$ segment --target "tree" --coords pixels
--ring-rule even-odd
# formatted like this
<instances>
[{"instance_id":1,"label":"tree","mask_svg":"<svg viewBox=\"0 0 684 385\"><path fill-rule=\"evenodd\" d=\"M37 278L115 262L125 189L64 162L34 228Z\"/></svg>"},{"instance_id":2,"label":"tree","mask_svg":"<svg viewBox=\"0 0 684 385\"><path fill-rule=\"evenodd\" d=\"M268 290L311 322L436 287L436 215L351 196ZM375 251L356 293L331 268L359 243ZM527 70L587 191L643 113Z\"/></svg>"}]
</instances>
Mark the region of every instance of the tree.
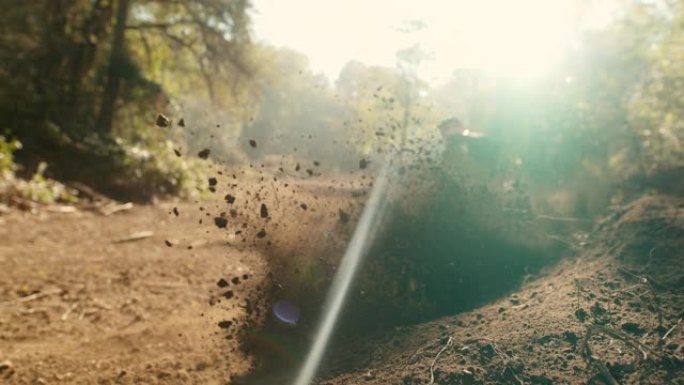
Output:
<instances>
[{"instance_id":1,"label":"tree","mask_svg":"<svg viewBox=\"0 0 684 385\"><path fill-rule=\"evenodd\" d=\"M146 104L153 107L160 96L177 98L183 91L198 89L196 79L202 79L201 86L216 105L235 105L236 100L249 99L248 89L252 79L254 65L249 61L249 2L245 0L198 0L178 1L144 0L45 0L18 3L0 0L0 4L8 11L1 16L3 35L0 39L0 58L5 59L0 79L7 86L0 95L2 99L0 114L10 117L12 130L18 135L29 139L40 128L44 140L53 141L51 132L77 143L94 134L102 138L111 137L116 127L117 113ZM181 74L192 81L177 81Z\"/></svg>"},{"instance_id":2,"label":"tree","mask_svg":"<svg viewBox=\"0 0 684 385\"><path fill-rule=\"evenodd\" d=\"M344 147L347 132L343 131L344 105L336 98L327 78L310 70L308 59L303 55L287 49L278 49L267 47L259 47L261 57L264 62L269 63L269 68L263 71L259 89L260 101L254 118L245 119L241 142L250 155L259 157L270 154L279 154L296 152L297 156L325 162L329 165L334 161L338 163L348 155ZM247 144L249 139L256 140L259 145L256 149L249 148Z\"/></svg>"},{"instance_id":3,"label":"tree","mask_svg":"<svg viewBox=\"0 0 684 385\"><path fill-rule=\"evenodd\" d=\"M111 132L114 115L115 104L119 96L121 77L119 73L121 66L125 60L124 44L126 25L128 19L130 0L119 0L116 13L116 22L112 40L110 56L107 71L107 79L104 91L96 128L100 134L107 134Z\"/></svg>"}]
</instances>

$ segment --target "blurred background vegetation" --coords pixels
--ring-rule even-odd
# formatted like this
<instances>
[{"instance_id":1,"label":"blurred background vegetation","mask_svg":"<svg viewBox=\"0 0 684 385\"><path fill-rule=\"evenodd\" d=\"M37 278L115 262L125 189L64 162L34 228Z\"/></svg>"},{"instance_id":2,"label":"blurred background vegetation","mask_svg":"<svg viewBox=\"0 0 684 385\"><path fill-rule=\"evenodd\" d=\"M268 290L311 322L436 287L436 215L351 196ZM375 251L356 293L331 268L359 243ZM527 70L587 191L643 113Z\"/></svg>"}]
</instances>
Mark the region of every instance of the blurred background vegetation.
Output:
<instances>
[{"instance_id":1,"label":"blurred background vegetation","mask_svg":"<svg viewBox=\"0 0 684 385\"><path fill-rule=\"evenodd\" d=\"M418 69L430 56L417 44L397 52L395 68L378 67L351 60L335 80L310 71L305 55L253 41L249 0L206 1L112 0L40 0L23 2L1 1L0 25L0 111L2 136L0 151L3 179L15 174L28 180L39 174L66 183L81 182L116 198L148 200L156 196L194 196L201 193L205 179L196 152L206 147L223 163L240 164L278 154L322 160L339 171L357 168L359 157L411 148L419 152L417 142L438 146L438 123L456 115L468 129L484 133L500 153L490 169L515 170L515 181L540 198L534 204L565 215L595 215L607 206L619 185L629 194L647 187L679 189L673 177L684 164L680 141L684 139L683 88L684 1L622 1L618 14L606 28L581 31L580 40L549 73L529 83L497 77L476 69L455 69L451 78L437 85L421 80ZM261 145L247 155L247 139L254 139ZM159 113L170 118L165 128L155 124ZM306 145L308 137L315 137L316 145ZM421 28L415 22L408 30Z\"/></svg>"}]
</instances>

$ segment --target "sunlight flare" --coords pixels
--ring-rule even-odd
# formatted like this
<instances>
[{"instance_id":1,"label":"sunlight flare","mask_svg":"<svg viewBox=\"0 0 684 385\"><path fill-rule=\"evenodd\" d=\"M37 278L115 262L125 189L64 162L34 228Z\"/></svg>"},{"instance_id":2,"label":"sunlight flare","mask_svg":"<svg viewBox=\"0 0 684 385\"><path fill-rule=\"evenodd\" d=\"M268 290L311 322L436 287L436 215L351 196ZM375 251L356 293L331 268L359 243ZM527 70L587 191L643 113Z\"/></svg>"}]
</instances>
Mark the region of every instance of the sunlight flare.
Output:
<instances>
[{"instance_id":1,"label":"sunlight flare","mask_svg":"<svg viewBox=\"0 0 684 385\"><path fill-rule=\"evenodd\" d=\"M324 307L324 313L312 345L293 385L309 385L313 379L319 366L329 340L331 336L354 277L372 239L373 232L383 211L386 202L385 197L387 182L388 166L384 165L374 183L370 197L364 209L352 238L342 259L329 291Z\"/></svg>"}]
</instances>

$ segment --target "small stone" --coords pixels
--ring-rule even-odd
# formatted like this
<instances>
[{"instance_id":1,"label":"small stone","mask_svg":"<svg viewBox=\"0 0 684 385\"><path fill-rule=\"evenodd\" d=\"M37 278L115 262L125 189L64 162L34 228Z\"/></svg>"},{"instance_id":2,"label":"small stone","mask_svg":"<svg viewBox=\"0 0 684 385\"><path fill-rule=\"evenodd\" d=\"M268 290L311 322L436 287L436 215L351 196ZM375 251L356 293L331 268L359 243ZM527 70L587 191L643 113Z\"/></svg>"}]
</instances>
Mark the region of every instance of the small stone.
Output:
<instances>
[{"instance_id":1,"label":"small stone","mask_svg":"<svg viewBox=\"0 0 684 385\"><path fill-rule=\"evenodd\" d=\"M198 153L198 157L202 159L208 159L208 158L210 154L210 150L206 148L205 148Z\"/></svg>"},{"instance_id":2,"label":"small stone","mask_svg":"<svg viewBox=\"0 0 684 385\"><path fill-rule=\"evenodd\" d=\"M222 217L215 217L214 220L215 225L219 228L226 228L228 223L228 221L226 218Z\"/></svg>"},{"instance_id":3,"label":"small stone","mask_svg":"<svg viewBox=\"0 0 684 385\"><path fill-rule=\"evenodd\" d=\"M162 114L158 114L156 121L156 125L159 127L168 127L170 124L170 120L166 116Z\"/></svg>"},{"instance_id":4,"label":"small stone","mask_svg":"<svg viewBox=\"0 0 684 385\"><path fill-rule=\"evenodd\" d=\"M14 366L11 361L6 360L0 362L0 378L7 378L11 377L14 373Z\"/></svg>"}]
</instances>

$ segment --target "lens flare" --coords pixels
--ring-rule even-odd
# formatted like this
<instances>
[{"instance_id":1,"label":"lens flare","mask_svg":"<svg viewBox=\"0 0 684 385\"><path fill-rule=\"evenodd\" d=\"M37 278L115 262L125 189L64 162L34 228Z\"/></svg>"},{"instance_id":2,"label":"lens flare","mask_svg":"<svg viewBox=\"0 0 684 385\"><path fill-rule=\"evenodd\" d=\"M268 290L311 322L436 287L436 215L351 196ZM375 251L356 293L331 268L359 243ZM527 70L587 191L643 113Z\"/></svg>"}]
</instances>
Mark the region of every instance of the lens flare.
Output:
<instances>
[{"instance_id":1,"label":"lens flare","mask_svg":"<svg viewBox=\"0 0 684 385\"><path fill-rule=\"evenodd\" d=\"M286 324L293 326L297 324L300 318L300 310L298 306L291 302L286 300L279 300L273 305L272 310L277 319Z\"/></svg>"},{"instance_id":2,"label":"lens flare","mask_svg":"<svg viewBox=\"0 0 684 385\"><path fill-rule=\"evenodd\" d=\"M323 316L312 345L304 363L293 385L309 385L312 381L320 362L337 320L352 281L360 263L367 250L375 227L385 206L385 192L387 184L388 165L385 164L374 182L370 197L366 205L334 279L325 303Z\"/></svg>"}]
</instances>

